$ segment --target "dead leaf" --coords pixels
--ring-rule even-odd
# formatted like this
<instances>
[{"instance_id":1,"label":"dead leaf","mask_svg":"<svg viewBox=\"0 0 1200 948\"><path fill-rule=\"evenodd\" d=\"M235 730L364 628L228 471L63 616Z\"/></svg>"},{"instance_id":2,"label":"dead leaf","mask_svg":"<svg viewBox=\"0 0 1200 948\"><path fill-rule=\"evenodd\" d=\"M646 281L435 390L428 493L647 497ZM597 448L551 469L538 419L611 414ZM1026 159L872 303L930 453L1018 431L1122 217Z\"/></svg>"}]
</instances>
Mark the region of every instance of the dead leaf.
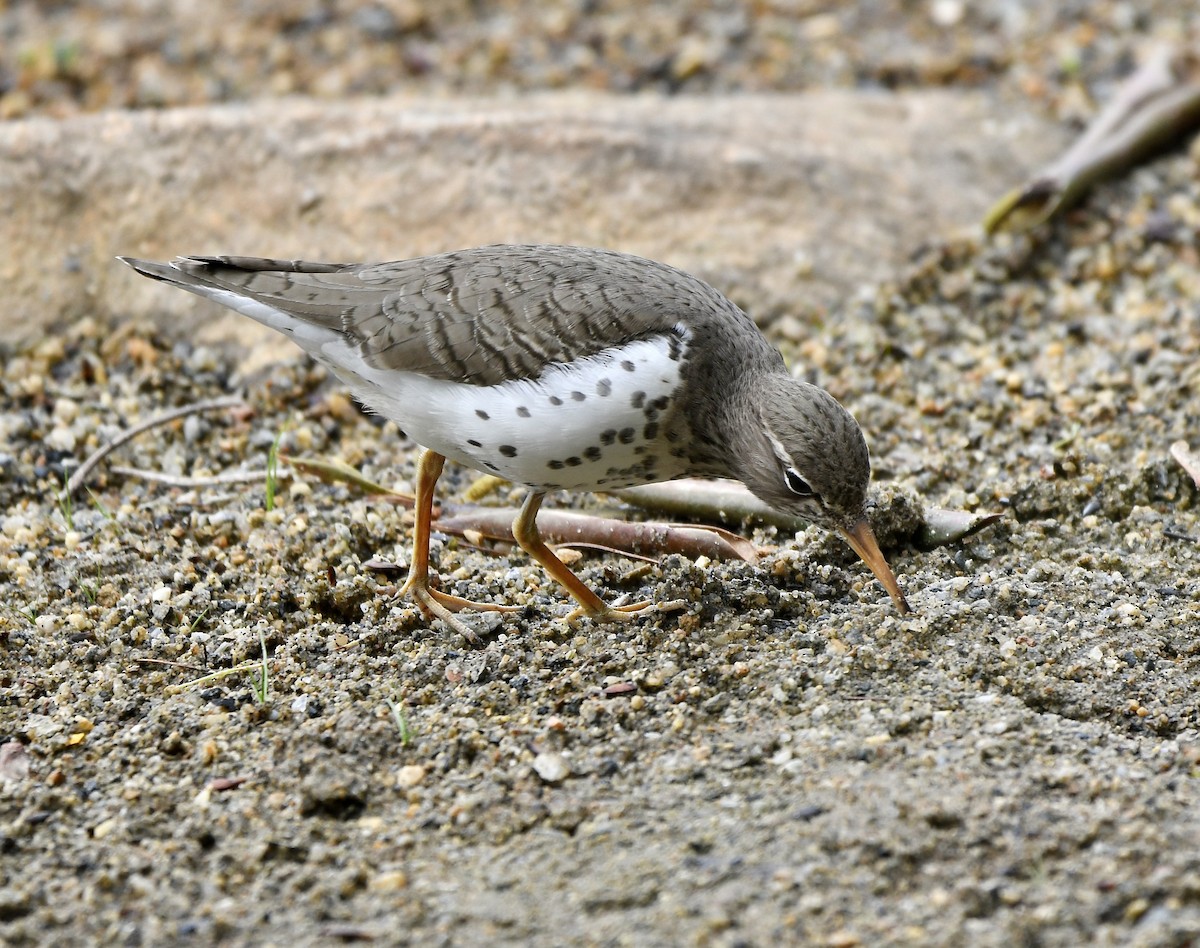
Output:
<instances>
[{"instance_id":1,"label":"dead leaf","mask_svg":"<svg viewBox=\"0 0 1200 948\"><path fill-rule=\"evenodd\" d=\"M1173 443L1170 448L1170 454L1193 480L1196 486L1200 488L1200 457L1192 452L1187 442L1181 440Z\"/></svg>"},{"instance_id":2,"label":"dead leaf","mask_svg":"<svg viewBox=\"0 0 1200 948\"><path fill-rule=\"evenodd\" d=\"M0 784L14 784L22 782L30 775L31 763L25 745L17 741L8 741L0 746Z\"/></svg>"},{"instance_id":3,"label":"dead leaf","mask_svg":"<svg viewBox=\"0 0 1200 948\"><path fill-rule=\"evenodd\" d=\"M1003 513L979 513L935 507L930 507L925 509L921 527L915 539L918 546L927 550L958 541L1002 519Z\"/></svg>"}]
</instances>

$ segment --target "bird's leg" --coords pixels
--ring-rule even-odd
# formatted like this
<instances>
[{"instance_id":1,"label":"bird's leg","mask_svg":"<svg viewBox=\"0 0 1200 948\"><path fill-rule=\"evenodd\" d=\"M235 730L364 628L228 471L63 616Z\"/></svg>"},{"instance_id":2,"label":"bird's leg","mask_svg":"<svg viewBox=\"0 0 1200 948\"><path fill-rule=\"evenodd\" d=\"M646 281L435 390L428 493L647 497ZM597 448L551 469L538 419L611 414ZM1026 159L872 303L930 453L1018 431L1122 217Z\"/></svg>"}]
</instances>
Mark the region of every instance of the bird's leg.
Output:
<instances>
[{"instance_id":1,"label":"bird's leg","mask_svg":"<svg viewBox=\"0 0 1200 948\"><path fill-rule=\"evenodd\" d=\"M487 611L519 611L521 607L475 602L433 589L429 584L429 549L435 486L444 466L445 457L427 448L422 453L419 460L416 486L414 544L409 576L400 593L410 596L427 616L439 618L473 643L478 643L478 635L451 614L464 609Z\"/></svg>"},{"instance_id":2,"label":"bird's leg","mask_svg":"<svg viewBox=\"0 0 1200 948\"><path fill-rule=\"evenodd\" d=\"M586 585L557 557L540 536L536 520L545 492L534 491L528 494L511 528L517 543L555 579L581 605L567 617L570 622L583 616L602 621L625 619L654 605L651 600L614 607L608 605Z\"/></svg>"}]
</instances>

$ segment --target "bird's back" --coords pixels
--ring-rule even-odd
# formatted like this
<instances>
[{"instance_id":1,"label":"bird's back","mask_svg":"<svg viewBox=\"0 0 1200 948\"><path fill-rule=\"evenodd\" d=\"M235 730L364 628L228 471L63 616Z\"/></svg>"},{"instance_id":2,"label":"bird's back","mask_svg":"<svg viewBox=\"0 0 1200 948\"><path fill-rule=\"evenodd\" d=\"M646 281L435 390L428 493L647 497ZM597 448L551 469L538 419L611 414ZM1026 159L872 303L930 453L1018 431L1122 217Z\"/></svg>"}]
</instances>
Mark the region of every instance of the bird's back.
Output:
<instances>
[{"instance_id":1,"label":"bird's back","mask_svg":"<svg viewBox=\"0 0 1200 948\"><path fill-rule=\"evenodd\" d=\"M708 284L678 269L636 256L610 251L555 245L498 245L386 263L349 265L230 256L182 257L168 264L121 258L139 272L217 301L286 334L320 359L322 345L334 337L355 349L365 365L378 369L398 369L444 380L486 386L540 375L548 366L590 356L610 347L671 332L681 323L696 333L734 331L758 333L749 317Z\"/></svg>"}]
</instances>

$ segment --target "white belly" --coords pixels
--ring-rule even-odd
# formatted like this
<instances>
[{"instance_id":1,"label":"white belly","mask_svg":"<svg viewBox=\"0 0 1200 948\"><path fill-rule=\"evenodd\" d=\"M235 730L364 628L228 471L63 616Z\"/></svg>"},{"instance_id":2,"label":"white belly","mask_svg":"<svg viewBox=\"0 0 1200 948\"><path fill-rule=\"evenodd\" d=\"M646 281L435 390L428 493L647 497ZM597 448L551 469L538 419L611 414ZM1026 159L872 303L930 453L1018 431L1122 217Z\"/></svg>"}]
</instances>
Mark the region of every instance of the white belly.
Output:
<instances>
[{"instance_id":1,"label":"white belly","mask_svg":"<svg viewBox=\"0 0 1200 948\"><path fill-rule=\"evenodd\" d=\"M413 440L447 457L539 489L602 489L665 480L685 473L686 461L671 454L663 439L677 407L674 400L687 347L660 337L612 347L584 360L551 367L537 380L520 380L484 387L431 379L411 373L357 366L361 374L330 365L362 403L399 424ZM349 361L339 352L337 362Z\"/></svg>"}]
</instances>

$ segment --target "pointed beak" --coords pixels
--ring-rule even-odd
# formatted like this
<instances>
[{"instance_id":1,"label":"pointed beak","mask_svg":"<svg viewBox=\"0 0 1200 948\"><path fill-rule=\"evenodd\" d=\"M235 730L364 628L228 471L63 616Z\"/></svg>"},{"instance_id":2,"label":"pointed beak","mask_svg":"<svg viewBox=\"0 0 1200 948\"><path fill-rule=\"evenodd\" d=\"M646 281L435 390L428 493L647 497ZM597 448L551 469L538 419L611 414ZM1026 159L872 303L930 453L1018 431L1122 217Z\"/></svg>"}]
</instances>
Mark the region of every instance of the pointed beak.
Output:
<instances>
[{"instance_id":1,"label":"pointed beak","mask_svg":"<svg viewBox=\"0 0 1200 948\"><path fill-rule=\"evenodd\" d=\"M868 520L864 517L853 526L839 531L854 550L869 567L888 592L900 614L908 614L911 610L892 571L882 553Z\"/></svg>"}]
</instances>

